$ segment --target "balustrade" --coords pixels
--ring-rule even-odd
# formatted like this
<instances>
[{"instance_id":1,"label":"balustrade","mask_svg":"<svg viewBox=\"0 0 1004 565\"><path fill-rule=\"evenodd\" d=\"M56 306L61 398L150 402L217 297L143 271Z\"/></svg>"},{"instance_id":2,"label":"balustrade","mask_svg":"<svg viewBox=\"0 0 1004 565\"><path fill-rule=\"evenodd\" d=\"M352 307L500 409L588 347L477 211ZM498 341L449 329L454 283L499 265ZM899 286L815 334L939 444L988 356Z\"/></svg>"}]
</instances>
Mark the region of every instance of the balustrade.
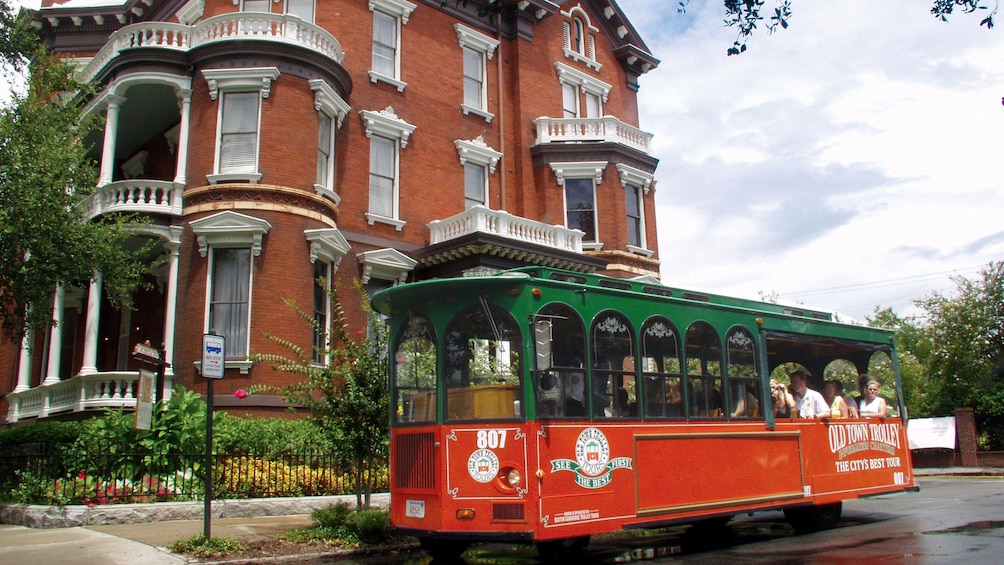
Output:
<instances>
[{"instance_id":1,"label":"balustrade","mask_svg":"<svg viewBox=\"0 0 1004 565\"><path fill-rule=\"evenodd\" d=\"M430 231L430 244L435 244L478 232L495 234L512 240L535 244L572 252L582 253L582 232L557 225L549 225L536 221L512 215L504 211L491 210L483 206L474 206L466 211L446 219L432 222L427 226Z\"/></svg>"},{"instance_id":2,"label":"balustrade","mask_svg":"<svg viewBox=\"0 0 1004 565\"><path fill-rule=\"evenodd\" d=\"M598 142L617 143L637 149L645 153L651 153L651 142L653 135L628 124L612 116L604 116L599 118L557 118L541 117L534 120L537 134L535 144Z\"/></svg>"},{"instance_id":3,"label":"balustrade","mask_svg":"<svg viewBox=\"0 0 1004 565\"><path fill-rule=\"evenodd\" d=\"M138 371L121 371L76 376L51 385L41 386L17 393L12 393L7 396L8 408L7 422L11 423L30 418L40 418L63 412L78 412L108 408L135 408L138 383Z\"/></svg>"},{"instance_id":4,"label":"balustrade","mask_svg":"<svg viewBox=\"0 0 1004 565\"><path fill-rule=\"evenodd\" d=\"M90 217L116 212L133 213L158 213L181 217L182 213L182 189L169 181L163 181L138 179L110 183L98 188L92 197L91 204Z\"/></svg>"}]
</instances>

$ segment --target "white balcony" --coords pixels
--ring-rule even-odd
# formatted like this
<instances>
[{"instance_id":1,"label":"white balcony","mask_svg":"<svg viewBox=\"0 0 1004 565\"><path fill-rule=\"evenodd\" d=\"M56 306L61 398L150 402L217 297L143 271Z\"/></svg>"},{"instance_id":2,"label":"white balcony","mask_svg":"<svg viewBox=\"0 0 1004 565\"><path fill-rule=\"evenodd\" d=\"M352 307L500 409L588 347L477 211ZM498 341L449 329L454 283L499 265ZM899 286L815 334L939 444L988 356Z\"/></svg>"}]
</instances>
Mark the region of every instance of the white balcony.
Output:
<instances>
[{"instance_id":1,"label":"white balcony","mask_svg":"<svg viewBox=\"0 0 1004 565\"><path fill-rule=\"evenodd\" d=\"M582 231L568 228L558 225L550 225L509 214L508 212L492 210L482 206L476 206L447 219L430 222L427 226L430 231L430 246L439 243L478 232L493 234L516 241L535 244L569 252L582 253Z\"/></svg>"},{"instance_id":2,"label":"white balcony","mask_svg":"<svg viewBox=\"0 0 1004 565\"><path fill-rule=\"evenodd\" d=\"M31 418L43 418L57 414L100 410L104 408L135 408L138 383L138 371L118 371L76 376L50 385L43 385L21 392L7 394L8 409L7 420L8 424ZM166 383L165 389L170 391L170 383Z\"/></svg>"},{"instance_id":3,"label":"white balcony","mask_svg":"<svg viewBox=\"0 0 1004 565\"><path fill-rule=\"evenodd\" d=\"M238 40L261 40L278 42L300 46L322 54L340 64L345 56L337 39L324 29L294 16L278 14L238 12L210 17L191 26L168 22L144 22L123 27L112 34L106 44L79 72L83 80L91 80L112 60L126 50L137 48L159 48L178 51L186 51L213 43Z\"/></svg>"},{"instance_id":4,"label":"white balcony","mask_svg":"<svg viewBox=\"0 0 1004 565\"><path fill-rule=\"evenodd\" d=\"M642 131L611 116L604 116L599 118L557 118L541 117L534 120L536 131L535 145L553 143L578 143L595 142L618 143L651 155L651 149L653 134Z\"/></svg>"},{"instance_id":5,"label":"white balcony","mask_svg":"<svg viewBox=\"0 0 1004 565\"><path fill-rule=\"evenodd\" d=\"M96 189L95 193L91 196L89 218L116 212L144 214L162 214L180 217L183 211L182 187L170 181L133 179L109 183Z\"/></svg>"}]
</instances>

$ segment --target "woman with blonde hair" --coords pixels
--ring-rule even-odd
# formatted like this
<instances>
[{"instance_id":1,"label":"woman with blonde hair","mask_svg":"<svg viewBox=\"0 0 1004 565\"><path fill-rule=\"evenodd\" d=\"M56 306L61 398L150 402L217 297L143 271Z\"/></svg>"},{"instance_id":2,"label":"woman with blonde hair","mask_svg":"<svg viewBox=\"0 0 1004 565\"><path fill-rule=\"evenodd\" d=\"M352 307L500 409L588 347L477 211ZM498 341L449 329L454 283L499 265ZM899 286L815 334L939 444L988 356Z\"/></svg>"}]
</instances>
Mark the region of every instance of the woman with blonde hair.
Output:
<instances>
[{"instance_id":1,"label":"woman with blonde hair","mask_svg":"<svg viewBox=\"0 0 1004 565\"><path fill-rule=\"evenodd\" d=\"M885 417L887 412L887 404L884 398L878 396L879 383L873 379L868 381L863 396L859 401L859 413L861 417Z\"/></svg>"}]
</instances>

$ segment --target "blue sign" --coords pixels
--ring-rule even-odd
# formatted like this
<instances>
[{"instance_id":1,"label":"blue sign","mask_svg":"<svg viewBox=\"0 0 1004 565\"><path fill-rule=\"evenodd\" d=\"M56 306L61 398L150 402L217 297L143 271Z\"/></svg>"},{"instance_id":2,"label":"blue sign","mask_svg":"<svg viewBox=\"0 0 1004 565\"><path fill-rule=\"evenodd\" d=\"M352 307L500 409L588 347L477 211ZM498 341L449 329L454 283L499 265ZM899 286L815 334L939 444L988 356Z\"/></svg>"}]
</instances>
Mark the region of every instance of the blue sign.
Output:
<instances>
[{"instance_id":1,"label":"blue sign","mask_svg":"<svg viewBox=\"0 0 1004 565\"><path fill-rule=\"evenodd\" d=\"M203 377L208 378L220 379L224 377L225 359L225 339L223 336L208 334L204 334L203 339L203 345L201 371Z\"/></svg>"}]
</instances>

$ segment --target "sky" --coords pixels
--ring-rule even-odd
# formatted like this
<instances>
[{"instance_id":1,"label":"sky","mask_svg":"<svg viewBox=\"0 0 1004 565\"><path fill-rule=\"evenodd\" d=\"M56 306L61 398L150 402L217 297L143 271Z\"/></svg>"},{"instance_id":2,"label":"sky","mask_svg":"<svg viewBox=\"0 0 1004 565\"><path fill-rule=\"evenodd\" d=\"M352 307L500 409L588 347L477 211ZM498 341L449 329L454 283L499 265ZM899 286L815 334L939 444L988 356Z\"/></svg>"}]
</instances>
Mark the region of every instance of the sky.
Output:
<instances>
[{"instance_id":1,"label":"sky","mask_svg":"<svg viewBox=\"0 0 1004 565\"><path fill-rule=\"evenodd\" d=\"M923 314L914 302L935 292L951 294L956 287L951 276L975 278L989 261L1004 260L1004 103L1004 30L979 27L983 15L955 14L947 24L929 15L931 0L841 0L837 2L794 0L789 29L770 34L762 29L748 41L749 51L739 56L725 56L737 33L723 25L724 9L721 0L693 0L681 16L672 0L617 0L661 65L640 78L640 129L654 134L653 151L660 161L656 174L656 200L662 280L673 286L758 299L766 294L781 302L838 312L843 318L862 320L878 306L906 315ZM36 8L40 0L30 0L21 4Z\"/></svg>"},{"instance_id":2,"label":"sky","mask_svg":"<svg viewBox=\"0 0 1004 565\"><path fill-rule=\"evenodd\" d=\"M747 53L729 57L726 52L736 38L735 29L725 27L723 2L694 0L682 16L670 0L617 0L661 65L640 78L640 129L654 134L653 151L658 159L656 199L662 280L674 286L757 299L773 294L779 302L838 312L844 318L862 320L878 306L909 316L924 313L913 302L937 292L951 295L957 287L950 277L978 278L981 267L1004 258L1004 104L1004 31L978 26L984 15L955 14L947 24L930 15L931 0L842 0L838 2L793 1L789 28L769 34L763 29L747 41Z\"/></svg>"}]
</instances>

